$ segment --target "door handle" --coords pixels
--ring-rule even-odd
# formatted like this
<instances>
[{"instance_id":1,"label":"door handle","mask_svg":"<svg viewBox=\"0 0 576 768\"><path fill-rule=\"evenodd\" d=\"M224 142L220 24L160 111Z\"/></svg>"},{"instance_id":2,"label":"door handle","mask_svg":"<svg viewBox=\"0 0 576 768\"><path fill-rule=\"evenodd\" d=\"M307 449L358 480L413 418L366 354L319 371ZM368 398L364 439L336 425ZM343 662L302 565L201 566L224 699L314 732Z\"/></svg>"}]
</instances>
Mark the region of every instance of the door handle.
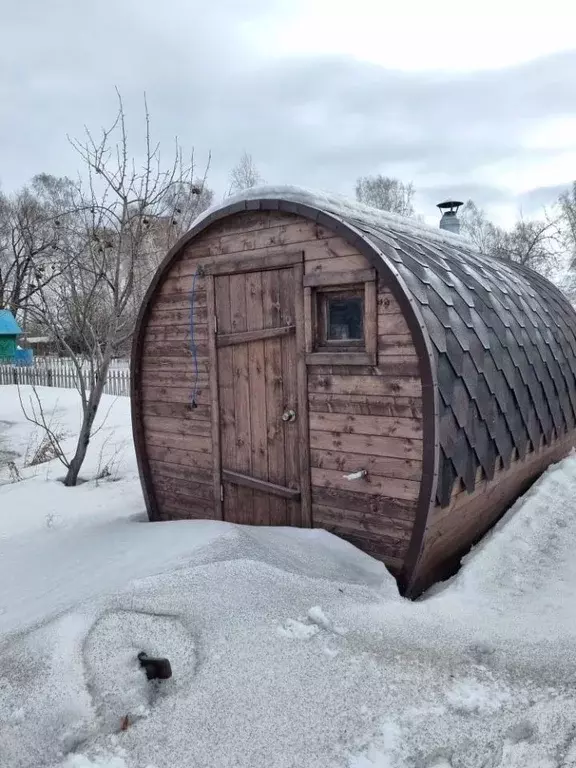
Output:
<instances>
[{"instance_id":1,"label":"door handle","mask_svg":"<svg viewBox=\"0 0 576 768\"><path fill-rule=\"evenodd\" d=\"M296 418L296 412L292 409L288 409L283 412L282 416L282 420L285 422L294 422Z\"/></svg>"}]
</instances>

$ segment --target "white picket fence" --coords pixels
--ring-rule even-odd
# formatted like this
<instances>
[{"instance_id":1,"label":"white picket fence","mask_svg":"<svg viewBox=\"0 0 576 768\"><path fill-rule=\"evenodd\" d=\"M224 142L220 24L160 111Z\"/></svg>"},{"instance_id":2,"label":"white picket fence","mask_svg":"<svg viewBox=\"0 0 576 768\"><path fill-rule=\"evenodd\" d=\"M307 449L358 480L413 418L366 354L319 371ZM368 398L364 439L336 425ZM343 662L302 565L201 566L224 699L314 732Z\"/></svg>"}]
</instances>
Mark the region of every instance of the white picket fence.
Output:
<instances>
[{"instance_id":1,"label":"white picket fence","mask_svg":"<svg viewBox=\"0 0 576 768\"><path fill-rule=\"evenodd\" d=\"M68 388L77 388L77 372L70 360L53 358L51 359L38 359L33 366L17 366L0 364L0 385L16 384ZM120 361L109 369L104 393L119 396L130 396L130 371L125 361ZM85 381L89 384L90 378L89 366L84 366Z\"/></svg>"}]
</instances>

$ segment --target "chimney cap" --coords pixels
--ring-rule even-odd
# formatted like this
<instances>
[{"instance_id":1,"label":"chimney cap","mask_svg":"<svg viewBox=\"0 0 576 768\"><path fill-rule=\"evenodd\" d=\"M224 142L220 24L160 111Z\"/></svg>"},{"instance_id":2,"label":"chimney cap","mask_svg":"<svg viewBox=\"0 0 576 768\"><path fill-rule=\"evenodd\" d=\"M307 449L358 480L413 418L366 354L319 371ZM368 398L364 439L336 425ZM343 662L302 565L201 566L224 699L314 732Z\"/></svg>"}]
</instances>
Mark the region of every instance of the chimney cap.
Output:
<instances>
[{"instance_id":1,"label":"chimney cap","mask_svg":"<svg viewBox=\"0 0 576 768\"><path fill-rule=\"evenodd\" d=\"M441 211L442 210L457 212L458 208L464 204L460 201L451 200L447 200L436 205Z\"/></svg>"}]
</instances>

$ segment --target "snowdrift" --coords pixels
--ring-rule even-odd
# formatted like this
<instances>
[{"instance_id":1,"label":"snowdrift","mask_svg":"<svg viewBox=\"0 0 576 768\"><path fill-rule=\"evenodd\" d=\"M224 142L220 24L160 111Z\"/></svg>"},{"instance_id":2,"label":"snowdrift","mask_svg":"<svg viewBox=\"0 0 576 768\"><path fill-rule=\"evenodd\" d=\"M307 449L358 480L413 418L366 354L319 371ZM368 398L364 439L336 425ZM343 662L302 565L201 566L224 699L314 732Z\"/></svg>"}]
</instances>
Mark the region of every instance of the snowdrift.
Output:
<instances>
[{"instance_id":1,"label":"snowdrift","mask_svg":"<svg viewBox=\"0 0 576 768\"><path fill-rule=\"evenodd\" d=\"M16 391L5 386L0 393L0 429L4 445L19 454L21 482L11 482L6 466L0 466L0 674L0 767L5 768L261 768L297 766L363 768L576 766L574 673L576 561L576 458L570 457L550 470L467 559L458 575L414 604L399 598L394 581L381 564L322 530L243 528L216 522L145 523L130 437L128 401L107 399L110 416L93 442L83 485L67 490L58 481L62 469L55 463L21 468L33 428L19 415ZM43 389L42 397L71 436L79 415L75 393ZM170 658L174 677L161 683L148 682L135 657L140 650ZM114 466L111 478L94 480L104 462Z\"/></svg>"}]
</instances>

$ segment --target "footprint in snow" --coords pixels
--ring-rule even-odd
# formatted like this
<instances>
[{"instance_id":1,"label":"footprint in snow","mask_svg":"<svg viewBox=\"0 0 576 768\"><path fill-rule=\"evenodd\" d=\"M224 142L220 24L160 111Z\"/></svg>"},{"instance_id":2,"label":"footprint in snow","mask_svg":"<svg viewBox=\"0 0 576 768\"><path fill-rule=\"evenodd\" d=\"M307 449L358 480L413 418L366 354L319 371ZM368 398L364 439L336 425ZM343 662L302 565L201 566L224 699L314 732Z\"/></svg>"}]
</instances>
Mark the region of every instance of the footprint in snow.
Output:
<instances>
[{"instance_id":1,"label":"footprint in snow","mask_svg":"<svg viewBox=\"0 0 576 768\"><path fill-rule=\"evenodd\" d=\"M278 629L279 634L294 639L309 639L318 634L322 630L338 635L344 635L346 630L335 626L331 620L326 616L321 607L315 606L309 610L305 619L293 620L295 619L288 619Z\"/></svg>"},{"instance_id":2,"label":"footprint in snow","mask_svg":"<svg viewBox=\"0 0 576 768\"><path fill-rule=\"evenodd\" d=\"M287 619L284 624L278 627L278 633L290 639L309 639L319 633L320 629L317 625L306 623L302 621L291 619Z\"/></svg>"}]
</instances>

